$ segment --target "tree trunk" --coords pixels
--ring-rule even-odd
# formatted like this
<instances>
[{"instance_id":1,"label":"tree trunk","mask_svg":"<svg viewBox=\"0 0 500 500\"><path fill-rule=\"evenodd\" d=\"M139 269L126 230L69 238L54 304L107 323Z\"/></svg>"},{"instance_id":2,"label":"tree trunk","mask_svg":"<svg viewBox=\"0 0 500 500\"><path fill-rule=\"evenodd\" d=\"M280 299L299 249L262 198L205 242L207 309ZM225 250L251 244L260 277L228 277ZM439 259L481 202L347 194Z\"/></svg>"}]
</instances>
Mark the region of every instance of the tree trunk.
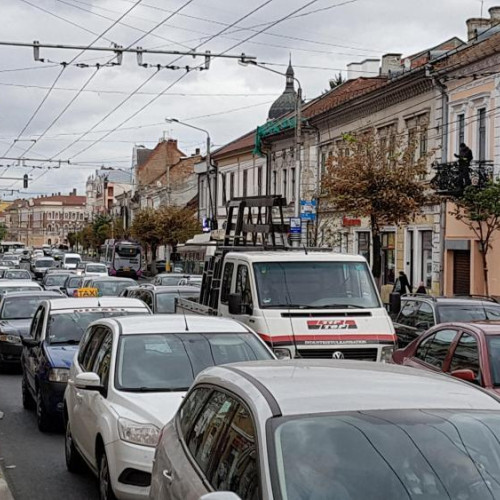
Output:
<instances>
[{"instance_id":1,"label":"tree trunk","mask_svg":"<svg viewBox=\"0 0 500 500\"><path fill-rule=\"evenodd\" d=\"M156 264L157 256L157 246L158 245L154 244L152 245L151 246L151 273L154 275L158 274L157 273L157 268Z\"/></svg>"},{"instance_id":2,"label":"tree trunk","mask_svg":"<svg viewBox=\"0 0 500 500\"><path fill-rule=\"evenodd\" d=\"M489 297L489 290L488 273L487 252L485 249L485 245L481 243L481 252L483 268L483 273L484 285L485 295Z\"/></svg>"},{"instance_id":3,"label":"tree trunk","mask_svg":"<svg viewBox=\"0 0 500 500\"><path fill-rule=\"evenodd\" d=\"M373 255L372 272L380 287L381 277L381 263L381 246L380 233L378 225L374 217L372 215L371 220L371 230L373 246Z\"/></svg>"}]
</instances>

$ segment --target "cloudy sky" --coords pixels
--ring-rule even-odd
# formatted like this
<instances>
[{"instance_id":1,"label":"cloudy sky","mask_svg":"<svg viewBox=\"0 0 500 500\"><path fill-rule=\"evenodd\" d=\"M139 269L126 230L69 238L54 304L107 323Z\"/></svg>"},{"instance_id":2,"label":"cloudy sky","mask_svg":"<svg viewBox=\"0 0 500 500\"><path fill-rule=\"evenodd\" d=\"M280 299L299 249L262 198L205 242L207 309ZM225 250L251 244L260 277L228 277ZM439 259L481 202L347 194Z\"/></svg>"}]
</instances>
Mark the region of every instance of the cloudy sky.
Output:
<instances>
[{"instance_id":1,"label":"cloudy sky","mask_svg":"<svg viewBox=\"0 0 500 500\"><path fill-rule=\"evenodd\" d=\"M122 66L95 68L113 57L107 52L41 49L40 56L46 62L35 62L32 48L0 46L0 153L1 157L70 160L58 169L7 167L15 162L0 157L0 188L21 189L14 197L77 189L83 193L85 178L101 165L130 169L133 144L153 147L162 136L177 138L181 148L188 155L204 145L204 135L181 125L164 123L165 117L174 117L210 131L213 144L222 145L265 121L270 104L283 90L284 78L254 67L244 67L229 59L213 60L209 71L186 71L138 67L135 54L124 54ZM251 0L244 1L203 0L0 0L2 26L0 41L78 45L87 46L101 36L93 45L109 47L113 44L170 50L210 50L214 53L249 54L279 71L285 71L290 53L306 98L313 98L328 88L328 81L350 62L377 57L388 52L399 52L408 55L433 46L453 36L466 37L465 19L478 15L500 1L458 0ZM144 55L144 63L171 65L176 58L171 55ZM203 60L185 56L173 64L183 67L200 65ZM18 177L28 172L33 179L27 190L22 190L22 183L5 177ZM71 61L72 65L63 68L60 63ZM49 165L26 161L24 165ZM129 10L118 25L113 23ZM74 66L80 62L90 66L82 68ZM11 194L3 191L0 195L9 199Z\"/></svg>"}]
</instances>

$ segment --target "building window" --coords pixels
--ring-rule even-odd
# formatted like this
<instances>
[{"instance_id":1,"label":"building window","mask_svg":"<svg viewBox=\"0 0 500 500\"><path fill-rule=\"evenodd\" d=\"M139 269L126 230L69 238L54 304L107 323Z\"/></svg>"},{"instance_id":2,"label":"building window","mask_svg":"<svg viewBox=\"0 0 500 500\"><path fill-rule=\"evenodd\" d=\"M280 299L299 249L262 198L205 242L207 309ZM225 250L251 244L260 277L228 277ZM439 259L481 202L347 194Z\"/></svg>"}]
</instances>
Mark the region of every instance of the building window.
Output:
<instances>
[{"instance_id":1,"label":"building window","mask_svg":"<svg viewBox=\"0 0 500 500\"><path fill-rule=\"evenodd\" d=\"M224 205L225 206L227 202L227 193L226 178L226 174L221 174L221 197L222 205Z\"/></svg>"},{"instance_id":2,"label":"building window","mask_svg":"<svg viewBox=\"0 0 500 500\"><path fill-rule=\"evenodd\" d=\"M273 169L272 178L273 194L276 195L277 193L277 171Z\"/></svg>"},{"instance_id":3,"label":"building window","mask_svg":"<svg viewBox=\"0 0 500 500\"><path fill-rule=\"evenodd\" d=\"M421 247L422 251L421 256L421 280L428 289L430 289L432 285L432 247L433 249L432 240L432 231L427 230L425 231L421 231Z\"/></svg>"},{"instance_id":4,"label":"building window","mask_svg":"<svg viewBox=\"0 0 500 500\"><path fill-rule=\"evenodd\" d=\"M243 170L243 188L242 186L243 192L243 196L245 199L248 195L248 170Z\"/></svg>"},{"instance_id":5,"label":"building window","mask_svg":"<svg viewBox=\"0 0 500 500\"><path fill-rule=\"evenodd\" d=\"M327 161L327 157L326 152L322 152L321 155L321 176L323 176L324 175L326 171Z\"/></svg>"},{"instance_id":6,"label":"building window","mask_svg":"<svg viewBox=\"0 0 500 500\"><path fill-rule=\"evenodd\" d=\"M394 284L395 276L395 245L396 233L392 231L382 233L381 238L382 262L383 284Z\"/></svg>"},{"instance_id":7,"label":"building window","mask_svg":"<svg viewBox=\"0 0 500 500\"><path fill-rule=\"evenodd\" d=\"M357 253L365 258L370 263L370 232L366 231L356 232L357 246Z\"/></svg>"},{"instance_id":8,"label":"building window","mask_svg":"<svg viewBox=\"0 0 500 500\"><path fill-rule=\"evenodd\" d=\"M458 151L460 144L465 143L465 114L461 114L457 116L458 127L458 131L457 129L458 134L458 138L457 151Z\"/></svg>"},{"instance_id":9,"label":"building window","mask_svg":"<svg viewBox=\"0 0 500 500\"><path fill-rule=\"evenodd\" d=\"M230 200L232 200L234 198L235 194L235 176L234 172L231 172L230 175Z\"/></svg>"},{"instance_id":10,"label":"building window","mask_svg":"<svg viewBox=\"0 0 500 500\"><path fill-rule=\"evenodd\" d=\"M486 108L482 108L478 110L478 157L479 161L486 161Z\"/></svg>"},{"instance_id":11,"label":"building window","mask_svg":"<svg viewBox=\"0 0 500 500\"><path fill-rule=\"evenodd\" d=\"M291 195L291 199L294 200L295 200L296 196L296 170L295 168L291 168L291 191L292 189Z\"/></svg>"},{"instance_id":12,"label":"building window","mask_svg":"<svg viewBox=\"0 0 500 500\"><path fill-rule=\"evenodd\" d=\"M262 195L262 167L258 167L257 172L257 193L259 196Z\"/></svg>"},{"instance_id":13,"label":"building window","mask_svg":"<svg viewBox=\"0 0 500 500\"><path fill-rule=\"evenodd\" d=\"M287 193L288 195L287 188L287 180L288 182L287 176L288 172L287 169L283 169L282 174L282 194L285 199L287 198Z\"/></svg>"},{"instance_id":14,"label":"building window","mask_svg":"<svg viewBox=\"0 0 500 500\"><path fill-rule=\"evenodd\" d=\"M420 130L419 145L419 158L423 158L427 155L428 147L428 132L427 128L423 128Z\"/></svg>"}]
</instances>

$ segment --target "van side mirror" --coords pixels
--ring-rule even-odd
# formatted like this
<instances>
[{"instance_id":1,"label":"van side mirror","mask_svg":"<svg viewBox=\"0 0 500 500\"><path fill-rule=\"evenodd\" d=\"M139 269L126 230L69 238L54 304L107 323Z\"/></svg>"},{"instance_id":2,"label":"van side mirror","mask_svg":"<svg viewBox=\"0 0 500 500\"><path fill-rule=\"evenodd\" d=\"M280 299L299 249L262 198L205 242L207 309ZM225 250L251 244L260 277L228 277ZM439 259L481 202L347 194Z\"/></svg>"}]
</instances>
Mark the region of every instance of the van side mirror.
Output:
<instances>
[{"instance_id":1,"label":"van side mirror","mask_svg":"<svg viewBox=\"0 0 500 500\"><path fill-rule=\"evenodd\" d=\"M21 341L23 346L30 348L32 348L40 346L41 342L38 340L36 340L32 337L22 337L21 335Z\"/></svg>"},{"instance_id":2,"label":"van side mirror","mask_svg":"<svg viewBox=\"0 0 500 500\"><path fill-rule=\"evenodd\" d=\"M229 313L232 315L238 315L242 314L242 297L241 293L230 293L228 299L228 305Z\"/></svg>"},{"instance_id":3,"label":"van side mirror","mask_svg":"<svg viewBox=\"0 0 500 500\"><path fill-rule=\"evenodd\" d=\"M399 313L401 309L401 294L397 292L392 292L389 297L390 311L391 315L397 316Z\"/></svg>"}]
</instances>

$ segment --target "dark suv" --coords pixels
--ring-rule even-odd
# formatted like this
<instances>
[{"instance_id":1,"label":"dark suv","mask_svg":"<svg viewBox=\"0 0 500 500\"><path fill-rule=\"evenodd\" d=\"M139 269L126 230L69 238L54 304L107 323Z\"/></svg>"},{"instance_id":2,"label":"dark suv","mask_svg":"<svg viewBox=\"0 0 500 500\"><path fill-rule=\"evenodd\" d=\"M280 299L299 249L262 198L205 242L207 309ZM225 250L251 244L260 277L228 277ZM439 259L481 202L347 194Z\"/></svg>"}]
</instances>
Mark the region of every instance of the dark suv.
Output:
<instances>
[{"instance_id":1,"label":"dark suv","mask_svg":"<svg viewBox=\"0 0 500 500\"><path fill-rule=\"evenodd\" d=\"M399 348L403 348L428 329L440 323L457 322L468 322L484 320L500 320L500 304L493 299L485 297L435 297L414 294L401 296L401 308L394 322Z\"/></svg>"}]
</instances>

